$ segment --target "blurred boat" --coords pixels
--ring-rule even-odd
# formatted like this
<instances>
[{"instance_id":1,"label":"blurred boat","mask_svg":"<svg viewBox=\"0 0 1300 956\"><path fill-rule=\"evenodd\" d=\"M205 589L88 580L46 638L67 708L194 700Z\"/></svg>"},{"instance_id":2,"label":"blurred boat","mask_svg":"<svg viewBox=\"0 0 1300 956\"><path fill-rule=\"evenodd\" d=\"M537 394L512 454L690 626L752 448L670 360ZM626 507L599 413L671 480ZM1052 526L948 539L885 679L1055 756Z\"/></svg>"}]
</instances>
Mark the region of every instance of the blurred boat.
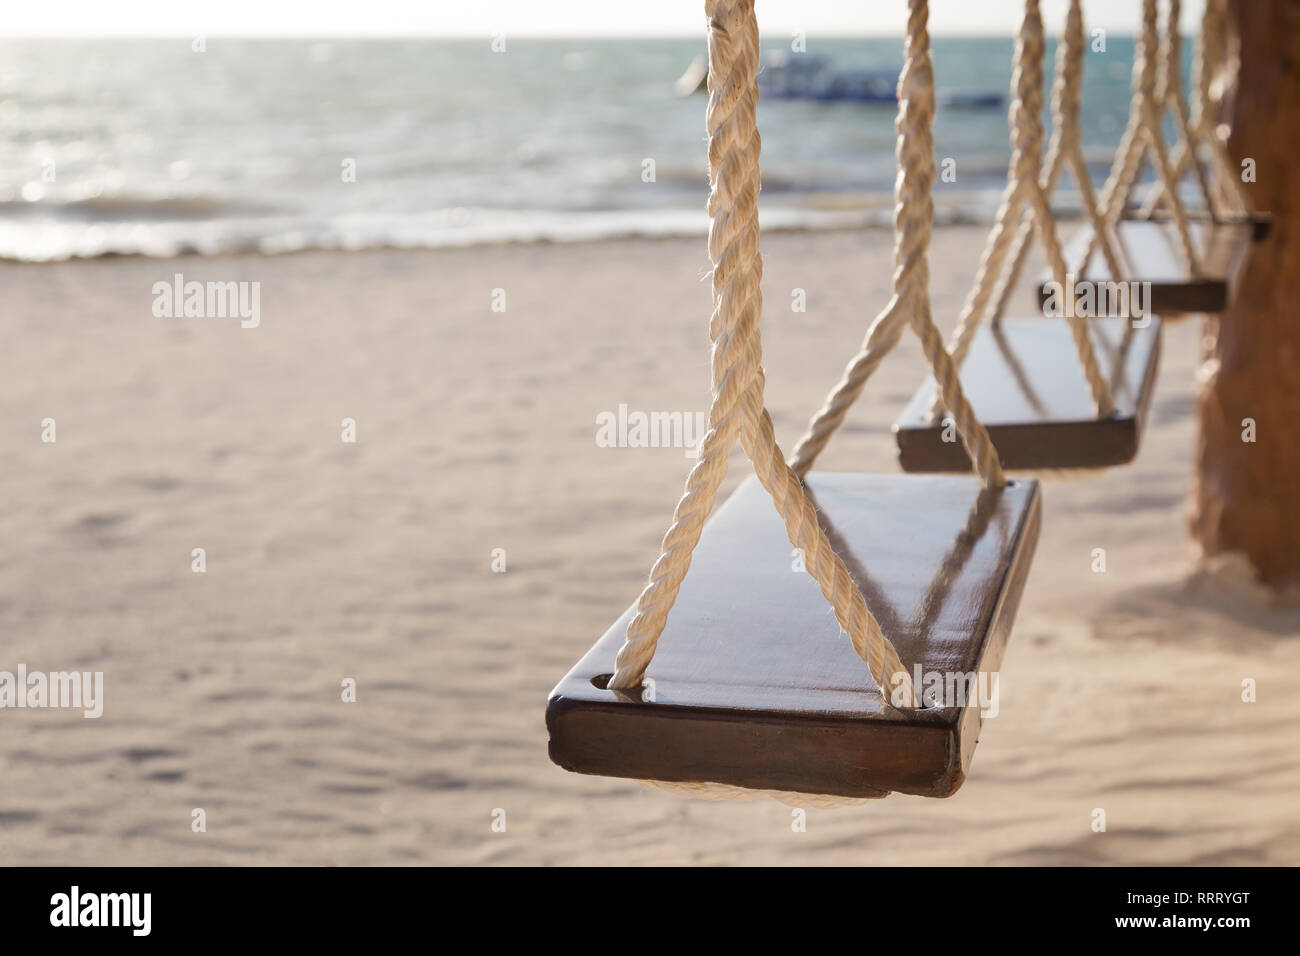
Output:
<instances>
[{"instance_id":1,"label":"blurred boat","mask_svg":"<svg viewBox=\"0 0 1300 956\"><path fill-rule=\"evenodd\" d=\"M702 54L696 57L674 84L675 90L678 96L688 96L692 94L705 91L707 87L707 56Z\"/></svg>"},{"instance_id":2,"label":"blurred boat","mask_svg":"<svg viewBox=\"0 0 1300 956\"><path fill-rule=\"evenodd\" d=\"M785 51L769 51L764 57L758 77L759 88L763 97L781 99L802 99L827 102L844 101L892 105L896 103L897 71L890 69L837 68L829 58L804 54L794 55ZM937 97L940 106L963 108L997 108L1003 104L1003 96L998 92L952 91L939 90ZM707 89L707 58L702 55L697 57L675 83L677 94L684 96Z\"/></svg>"}]
</instances>

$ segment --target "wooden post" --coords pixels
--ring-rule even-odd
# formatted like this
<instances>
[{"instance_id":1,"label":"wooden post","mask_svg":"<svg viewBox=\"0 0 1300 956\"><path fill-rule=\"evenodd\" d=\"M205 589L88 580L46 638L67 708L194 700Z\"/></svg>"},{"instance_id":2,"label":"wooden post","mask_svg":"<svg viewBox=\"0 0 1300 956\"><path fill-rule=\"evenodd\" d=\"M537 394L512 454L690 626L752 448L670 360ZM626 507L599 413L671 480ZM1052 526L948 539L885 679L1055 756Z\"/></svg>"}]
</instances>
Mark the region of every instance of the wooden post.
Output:
<instances>
[{"instance_id":1,"label":"wooden post","mask_svg":"<svg viewBox=\"0 0 1300 956\"><path fill-rule=\"evenodd\" d=\"M1230 116L1233 127L1228 150L1234 161L1254 160L1256 181L1247 187L1257 209L1275 216L1269 238L1253 246L1227 313L1207 318L1197 399L1198 437L1190 530L1205 555L1243 552L1264 582L1279 588L1300 583L1300 5L1293 0L1254 0L1228 4L1230 23L1240 41L1241 69Z\"/></svg>"}]
</instances>

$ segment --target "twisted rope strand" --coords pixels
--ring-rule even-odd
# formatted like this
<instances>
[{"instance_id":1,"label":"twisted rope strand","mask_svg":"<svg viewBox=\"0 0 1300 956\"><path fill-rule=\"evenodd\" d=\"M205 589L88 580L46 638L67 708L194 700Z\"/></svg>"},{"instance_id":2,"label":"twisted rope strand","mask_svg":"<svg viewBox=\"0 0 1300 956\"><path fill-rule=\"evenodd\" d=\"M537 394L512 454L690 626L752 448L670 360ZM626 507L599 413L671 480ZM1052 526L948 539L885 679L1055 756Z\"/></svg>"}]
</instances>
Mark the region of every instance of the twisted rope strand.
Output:
<instances>
[{"instance_id":1,"label":"twisted rope strand","mask_svg":"<svg viewBox=\"0 0 1300 956\"><path fill-rule=\"evenodd\" d=\"M948 349L957 367L961 367L977 328L983 317L994 288L994 281L1001 270L1012 239L1011 227L1021 214L1028 174L1033 159L1024 152L1021 140L1013 136L1007 184L1004 188L994 224L981 255L973 285L959 313L957 323L949 339ZM1018 113L1017 75L1013 72L1008 120L1014 131ZM937 391L928 410L932 418L937 418L943 411L943 398Z\"/></svg>"},{"instance_id":2,"label":"twisted rope strand","mask_svg":"<svg viewBox=\"0 0 1300 956\"><path fill-rule=\"evenodd\" d=\"M648 582L640 597L608 686L616 690L639 686L652 657L712 504L737 433L758 477L783 518L790 541L804 552L805 562L858 654L864 659L885 700L916 704L911 679L890 642L885 638L840 557L834 552L799 478L783 460L764 403L759 324L762 308L757 199L760 186L759 159L761 143L756 124L759 43L753 0L705 0L709 23L709 102L707 116L711 192L708 207L712 220L709 238L715 307L710 323L714 401L710 413L710 428Z\"/></svg>"},{"instance_id":3,"label":"twisted rope strand","mask_svg":"<svg viewBox=\"0 0 1300 956\"><path fill-rule=\"evenodd\" d=\"M1190 122L1190 112L1182 80L1182 39L1179 22L1181 17L1181 0L1169 0L1165 41L1166 45L1165 76L1166 103L1172 103L1175 114L1178 137L1176 148L1181 147L1195 174L1206 208L1215 223L1221 220L1219 205L1212 192L1207 172L1197 156L1195 145L1195 135ZM1174 185L1182 178L1180 172L1171 180ZM1158 188L1162 194L1165 188L1162 182Z\"/></svg>"},{"instance_id":4,"label":"twisted rope strand","mask_svg":"<svg viewBox=\"0 0 1300 956\"><path fill-rule=\"evenodd\" d=\"M1066 151L1065 146L1069 133L1067 126L1059 118L1067 110L1075 86L1074 77L1075 71L1081 70L1082 58L1076 57L1072 42L1071 21L1068 17L1066 31L1058 47L1054 75L1052 102L1053 114L1053 129L1045 161L1045 174L1039 179L1048 193L1054 192L1065 167ZM1031 210L1023 210L1011 245L1007 266L1001 272L992 295L994 306L990 320L997 324L1005 314L1011 289L1017 283L1034 229ZM1070 18L1074 16L1080 0L1071 0Z\"/></svg>"},{"instance_id":5,"label":"twisted rope strand","mask_svg":"<svg viewBox=\"0 0 1300 956\"><path fill-rule=\"evenodd\" d=\"M1040 180L1043 190L1050 195L1057 187L1061 173L1068 163L1081 195L1081 204L1100 240L1101 250L1113 276L1123 275L1124 270L1118 250L1097 209L1097 199L1082 147L1081 117L1082 99L1082 79L1085 56L1085 30L1080 0L1071 0L1057 55L1052 101L1052 133L1045 162L1048 171ZM1034 230L1032 212L1028 211L1022 216L1013 244L1008 267L1003 271L994 294L992 320L995 324L1005 315L1012 290L1018 282Z\"/></svg>"},{"instance_id":6,"label":"twisted rope strand","mask_svg":"<svg viewBox=\"0 0 1300 956\"><path fill-rule=\"evenodd\" d=\"M1065 294L1070 295L1068 270L1047 196L1039 181L1042 156L1043 65L1045 56L1045 38L1038 0L1027 0L1017 50L1020 110L1019 134L1025 141L1025 152L1031 157L1026 174L1030 177L1027 189L1039 237L1054 279ZM1087 318L1071 308L1065 314L1078 357L1098 415L1104 418L1113 412L1113 401L1108 383L1100 369L1093 346Z\"/></svg>"},{"instance_id":7,"label":"twisted rope strand","mask_svg":"<svg viewBox=\"0 0 1300 956\"><path fill-rule=\"evenodd\" d=\"M1145 88L1147 94L1142 102L1147 144L1175 224L1179 247L1185 265L1193 276L1201 275L1199 258L1193 245L1185 209L1176 188L1176 183L1161 127L1164 108L1155 88L1154 78ZM1143 35L1145 43L1155 46L1157 34L1157 0L1144 0L1144 14ZM1125 195L1125 204L1130 196Z\"/></svg>"},{"instance_id":8,"label":"twisted rope strand","mask_svg":"<svg viewBox=\"0 0 1300 956\"><path fill-rule=\"evenodd\" d=\"M1192 90L1189 111L1189 125L1194 135L1194 142L1207 148L1219 183L1230 184L1223 197L1232 215L1247 218L1253 215L1254 208L1248 192L1228 154L1225 139L1220 136L1217 120L1219 97L1223 90L1235 85L1235 80L1227 74L1240 62L1229 58L1225 36L1229 28L1225 0L1207 0L1204 10L1201 29L1195 41L1192 68ZM1181 179L1184 170L1175 162L1176 171Z\"/></svg>"},{"instance_id":9,"label":"twisted rope strand","mask_svg":"<svg viewBox=\"0 0 1300 956\"><path fill-rule=\"evenodd\" d=\"M934 147L932 129L935 110L934 82L928 31L928 4L920 0L911 0L904 63L898 84L899 111L896 119L898 172L895 183L893 296L870 327L860 352L850 361L841 378L795 448L790 466L798 476L806 473L840 424L872 373L901 337L903 319L913 326L940 387L936 394L953 409L954 425L985 487L1001 487L1004 481L996 451L961 390L958 376L930 314L928 251L933 217Z\"/></svg>"},{"instance_id":10,"label":"twisted rope strand","mask_svg":"<svg viewBox=\"0 0 1300 956\"><path fill-rule=\"evenodd\" d=\"M1202 275L1199 258L1193 245L1185 209L1174 185L1176 180L1160 125L1164 109L1159 101L1158 22L1157 0L1143 0L1141 29L1135 53L1133 72L1133 99L1128 122L1116 159L1099 201L1108 228L1115 228L1132 194L1143 155L1149 154L1172 213L1177 235L1177 248L1184 266L1192 276ZM1095 232L1084 252L1078 271L1083 271L1096 248L1098 240Z\"/></svg>"},{"instance_id":11,"label":"twisted rope strand","mask_svg":"<svg viewBox=\"0 0 1300 956\"><path fill-rule=\"evenodd\" d=\"M1064 292L1069 285L1067 268L1048 199L1048 178L1042 176L1044 130L1042 121L1045 42L1038 0L1027 0L1016 44L1009 123L1012 141L1012 156L1007 193L1027 202L1055 281ZM949 344L954 367L961 367L990 297L1008 245L1006 229L1011 220L1000 217L989 238L973 290ZM1068 309L1066 316L1083 373L1098 416L1108 416L1114 408L1110 388L1099 367L1085 318ZM941 388L930 405L931 418L937 417L946 403Z\"/></svg>"},{"instance_id":12,"label":"twisted rope strand","mask_svg":"<svg viewBox=\"0 0 1300 956\"><path fill-rule=\"evenodd\" d=\"M1214 223L1221 220L1218 202L1212 194L1206 172L1197 155L1196 142L1189 118L1189 111L1181 80L1182 72L1182 40L1179 24L1181 13L1181 0L1169 0L1162 43L1163 55L1158 87L1157 101L1161 114L1173 108L1178 138L1169 157L1174 185L1181 181L1189 165L1194 170L1204 205ZM1137 214L1143 218L1150 218L1166 197L1165 184L1161 180L1150 192ZM1198 45L1196 55L1201 53Z\"/></svg>"},{"instance_id":13,"label":"twisted rope strand","mask_svg":"<svg viewBox=\"0 0 1300 956\"><path fill-rule=\"evenodd\" d=\"M1204 93L1198 128L1204 129L1203 136L1210 143L1212 155L1221 169L1223 181L1232 183L1236 203L1243 215L1253 215L1255 208L1245 184L1240 175L1241 171L1232 161L1227 150L1228 127L1218 122L1222 104L1237 87L1240 65L1240 39L1230 28L1227 0L1207 0L1207 11L1211 12L1215 25L1212 32L1215 40L1207 57L1209 66L1204 83ZM1230 35L1234 42L1229 44Z\"/></svg>"},{"instance_id":14,"label":"twisted rope strand","mask_svg":"<svg viewBox=\"0 0 1300 956\"><path fill-rule=\"evenodd\" d=\"M1136 173L1142 150L1142 134L1141 113L1135 102L1130 109L1130 114L1115 155L1110 172L1097 199L1097 208L1108 231L1115 229L1124 204L1116 198L1127 194L1127 184ZM1099 242L1095 230L1074 268L1075 274L1083 274ZM1135 76L1137 69L1135 57ZM1142 55L1138 47L1138 56Z\"/></svg>"},{"instance_id":15,"label":"twisted rope strand","mask_svg":"<svg viewBox=\"0 0 1300 956\"><path fill-rule=\"evenodd\" d=\"M756 211L752 203L740 209L749 163L757 163L759 140L752 118L757 96L754 79L756 63L749 63L736 46L743 41L734 34L744 12L739 4L709 3L709 100L707 116L711 192L708 207L712 219L708 241L713 270L714 309L710 322L713 401L709 413L709 424L696 465L691 470L647 584L638 599L625 642L615 659L615 672L607 685L614 690L639 686L690 565L691 558L727 469L729 456L738 439L744 410L739 403L756 371L756 364L743 361L748 347L742 336L748 303L756 293L756 285L743 283L742 256L757 254ZM746 231L742 211L755 219L753 230ZM751 115L747 125L739 114L747 108Z\"/></svg>"}]
</instances>

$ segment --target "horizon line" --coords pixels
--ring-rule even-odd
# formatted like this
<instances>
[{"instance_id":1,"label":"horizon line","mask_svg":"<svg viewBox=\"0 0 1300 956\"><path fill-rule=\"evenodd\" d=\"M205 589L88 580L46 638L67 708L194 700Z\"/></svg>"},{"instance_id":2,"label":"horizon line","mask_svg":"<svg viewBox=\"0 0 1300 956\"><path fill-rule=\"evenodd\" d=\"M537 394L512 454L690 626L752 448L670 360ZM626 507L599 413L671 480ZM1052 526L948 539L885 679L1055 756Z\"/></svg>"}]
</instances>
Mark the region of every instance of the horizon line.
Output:
<instances>
[{"instance_id":1,"label":"horizon line","mask_svg":"<svg viewBox=\"0 0 1300 956\"><path fill-rule=\"evenodd\" d=\"M0 42L12 40L131 40L158 39L193 40L199 37L207 39L392 40L490 40L498 34L494 31L470 33L436 33L411 31L403 33L390 32L310 33L267 32L163 33L63 33L31 32L0 33ZM623 33L519 33L505 32L506 39L571 41L584 40L663 40L706 39L705 30L697 32L631 34ZM862 32L805 31L806 38L859 39L903 38L903 33L898 31ZM994 38L1015 40L1015 32L989 31L959 31L931 30L931 37L989 39ZM1109 36L1136 37L1134 31L1104 28ZM772 39L775 35L788 40L781 29L767 30L767 36L759 39ZM1055 41L1058 37L1048 36L1049 41ZM1184 33L1184 41L1191 36Z\"/></svg>"}]
</instances>

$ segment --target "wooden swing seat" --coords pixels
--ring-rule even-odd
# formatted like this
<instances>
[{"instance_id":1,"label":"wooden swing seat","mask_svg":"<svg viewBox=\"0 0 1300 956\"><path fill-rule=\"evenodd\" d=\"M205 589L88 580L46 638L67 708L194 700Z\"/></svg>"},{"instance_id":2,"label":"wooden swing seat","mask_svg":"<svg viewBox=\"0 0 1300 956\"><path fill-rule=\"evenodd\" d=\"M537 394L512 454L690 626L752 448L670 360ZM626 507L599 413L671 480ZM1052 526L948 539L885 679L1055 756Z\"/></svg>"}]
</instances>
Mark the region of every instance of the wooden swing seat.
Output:
<instances>
[{"instance_id":1,"label":"wooden swing seat","mask_svg":"<svg viewBox=\"0 0 1300 956\"><path fill-rule=\"evenodd\" d=\"M1147 311L1162 316L1222 312L1231 300L1233 286L1244 262L1256 227L1249 223L1213 223L1207 220L1189 221L1189 231L1200 262L1202 275L1194 278L1189 276L1180 257L1176 225L1164 219L1121 219L1115 228L1122 254L1135 272L1118 281L1150 283L1150 300L1146 305ZM1094 250L1081 275L1076 277L1076 282L1116 282L1110 274L1100 250ZM1065 258L1070 264L1079 262L1093 235L1090 224L1074 236L1066 249ZM1038 304L1041 309L1048 299L1050 276L1045 274L1037 289Z\"/></svg>"},{"instance_id":2,"label":"wooden swing seat","mask_svg":"<svg viewBox=\"0 0 1300 956\"><path fill-rule=\"evenodd\" d=\"M763 486L751 475L713 516L705 528L641 692L605 690L634 609L627 610L552 691L547 708L550 759L569 771L648 780L721 783L753 789L868 797L892 791L939 797L956 792L969 769L982 721L979 702L904 711L887 706L862 659L856 654L810 574L797 572L783 522ZM984 491L975 477L814 474L806 480L824 526L904 665L947 674L998 671L1039 533L1041 506L1037 482L1019 480L1000 490Z\"/></svg>"},{"instance_id":3,"label":"wooden swing seat","mask_svg":"<svg viewBox=\"0 0 1300 956\"><path fill-rule=\"evenodd\" d=\"M997 450L1003 468L1013 471L1104 468L1126 463L1135 458L1157 371L1160 346L1160 319L1152 317L1145 328L1135 328L1127 347L1120 355L1128 319L1095 318L1088 321L1098 362L1111 387L1115 410L1112 416L1098 419L1067 323L1064 319L1035 317L1003 320L998 326L982 324L976 331L960 373L961 386ZM929 415L935 384L931 378L917 392L894 428L901 467L908 472L970 471L970 460L953 430Z\"/></svg>"},{"instance_id":4,"label":"wooden swing seat","mask_svg":"<svg viewBox=\"0 0 1300 956\"><path fill-rule=\"evenodd\" d=\"M1271 214L1257 211L1249 214L1221 214L1216 221L1205 208L1188 208L1185 212L1190 222L1211 225L1248 228L1251 243L1257 243L1266 239L1271 232L1273 221ZM1168 211L1162 208L1153 212L1149 219L1153 221L1169 222L1173 221ZM1146 221L1146 217L1139 217L1131 211L1125 213L1125 219L1136 221Z\"/></svg>"},{"instance_id":5,"label":"wooden swing seat","mask_svg":"<svg viewBox=\"0 0 1300 956\"><path fill-rule=\"evenodd\" d=\"M1251 242L1260 242L1267 238L1271 231L1273 220L1272 214L1256 210L1246 214L1236 213L1220 213L1217 222L1221 225L1249 225ZM1185 213L1190 221L1205 223L1215 223L1214 218L1207 207L1202 203L1193 182L1186 182L1178 189ZM1159 205L1147 216L1140 214L1140 209L1152 193L1149 187L1134 191L1134 204L1123 211L1124 218L1140 221L1147 218L1162 221L1172 222L1172 215L1167 205Z\"/></svg>"}]
</instances>

